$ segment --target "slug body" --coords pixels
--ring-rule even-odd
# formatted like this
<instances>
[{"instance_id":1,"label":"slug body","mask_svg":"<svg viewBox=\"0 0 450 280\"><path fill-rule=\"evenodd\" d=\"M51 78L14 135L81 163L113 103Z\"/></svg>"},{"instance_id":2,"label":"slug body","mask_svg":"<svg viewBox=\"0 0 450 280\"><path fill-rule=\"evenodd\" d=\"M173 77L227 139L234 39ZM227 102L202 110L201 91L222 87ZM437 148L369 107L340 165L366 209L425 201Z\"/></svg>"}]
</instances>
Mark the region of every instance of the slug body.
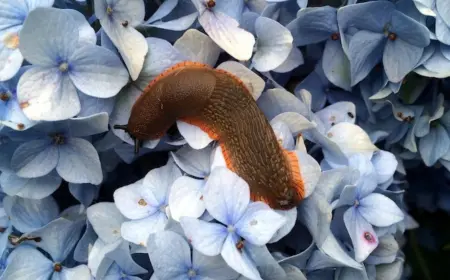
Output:
<instances>
[{"instance_id":1,"label":"slug body","mask_svg":"<svg viewBox=\"0 0 450 280\"><path fill-rule=\"evenodd\" d=\"M190 62L183 62L167 70L149 84L133 106L130 118L126 128L127 132L138 141L152 140L162 137L165 133L177 120L182 120L200 128L220 144L228 168L236 173L249 184L252 200L265 202L273 209L289 209L296 207L305 194L304 187L296 154L283 149L279 143L269 122L260 110L247 87L234 75L223 70L214 69L202 64Z\"/></svg>"}]
</instances>

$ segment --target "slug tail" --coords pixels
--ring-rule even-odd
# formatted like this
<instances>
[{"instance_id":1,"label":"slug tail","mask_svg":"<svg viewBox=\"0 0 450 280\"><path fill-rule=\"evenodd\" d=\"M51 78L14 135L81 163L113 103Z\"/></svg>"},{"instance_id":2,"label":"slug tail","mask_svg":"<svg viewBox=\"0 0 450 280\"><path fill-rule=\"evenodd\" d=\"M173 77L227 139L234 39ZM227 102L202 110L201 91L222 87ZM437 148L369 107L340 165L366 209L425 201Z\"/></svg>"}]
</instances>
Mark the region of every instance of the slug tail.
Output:
<instances>
[{"instance_id":1,"label":"slug tail","mask_svg":"<svg viewBox=\"0 0 450 280\"><path fill-rule=\"evenodd\" d=\"M288 165L290 168L290 172L294 184L295 190L300 198L304 198L305 196L305 185L304 181L302 177L301 168L299 164L299 159L295 151L290 151L283 149L284 154L288 161Z\"/></svg>"}]
</instances>

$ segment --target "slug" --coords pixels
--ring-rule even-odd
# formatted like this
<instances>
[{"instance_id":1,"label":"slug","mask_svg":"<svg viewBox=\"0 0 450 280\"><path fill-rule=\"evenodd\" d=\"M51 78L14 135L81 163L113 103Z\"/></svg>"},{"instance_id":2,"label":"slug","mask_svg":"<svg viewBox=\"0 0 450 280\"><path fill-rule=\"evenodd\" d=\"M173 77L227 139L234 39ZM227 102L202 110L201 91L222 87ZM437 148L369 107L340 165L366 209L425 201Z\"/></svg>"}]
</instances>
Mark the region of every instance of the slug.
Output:
<instances>
[{"instance_id":1,"label":"slug","mask_svg":"<svg viewBox=\"0 0 450 280\"><path fill-rule=\"evenodd\" d=\"M123 129L135 140L136 153L142 141L159 139L178 119L196 126L205 132L220 145L227 167L238 175L248 183L252 201L264 201L273 209L287 210L297 206L305 195L305 190L296 153L282 148L269 122L257 105L251 93L241 80L229 72L194 62L181 62L165 71L152 81L133 105L128 124L124 125L115 125L114 129Z\"/></svg>"}]
</instances>

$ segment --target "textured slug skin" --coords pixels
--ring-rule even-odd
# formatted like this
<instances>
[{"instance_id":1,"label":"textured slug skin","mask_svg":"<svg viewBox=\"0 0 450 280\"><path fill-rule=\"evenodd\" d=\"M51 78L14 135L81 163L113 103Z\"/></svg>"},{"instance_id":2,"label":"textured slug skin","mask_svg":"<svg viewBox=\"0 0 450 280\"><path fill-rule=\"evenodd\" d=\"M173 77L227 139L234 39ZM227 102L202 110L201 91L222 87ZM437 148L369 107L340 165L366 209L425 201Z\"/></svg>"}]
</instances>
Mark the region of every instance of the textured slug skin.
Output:
<instances>
[{"instance_id":1,"label":"textured slug skin","mask_svg":"<svg viewBox=\"0 0 450 280\"><path fill-rule=\"evenodd\" d=\"M202 64L190 62L183 62L167 70L148 85L133 107L128 125L128 133L139 140L159 139L176 120L182 120L199 127L220 144L228 168L236 173L249 184L252 200L266 202L273 209L290 209L296 206L304 196L304 186L296 154L285 150L281 147L268 120L260 110L246 86L236 76L224 71L211 68Z\"/></svg>"}]
</instances>

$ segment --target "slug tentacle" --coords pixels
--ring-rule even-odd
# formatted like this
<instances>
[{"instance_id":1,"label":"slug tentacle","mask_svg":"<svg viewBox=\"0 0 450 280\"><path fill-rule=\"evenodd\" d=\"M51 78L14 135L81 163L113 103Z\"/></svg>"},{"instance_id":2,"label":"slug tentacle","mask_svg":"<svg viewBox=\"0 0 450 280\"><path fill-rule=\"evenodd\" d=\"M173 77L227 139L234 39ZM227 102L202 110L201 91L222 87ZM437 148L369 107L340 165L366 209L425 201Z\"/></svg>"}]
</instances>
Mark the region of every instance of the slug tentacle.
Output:
<instances>
[{"instance_id":1,"label":"slug tentacle","mask_svg":"<svg viewBox=\"0 0 450 280\"><path fill-rule=\"evenodd\" d=\"M223 70L217 70L205 65L197 63L183 62L167 70L148 85L144 92L134 104L128 124L117 128L126 130L137 142L158 138L163 136L176 120L182 120L199 127L220 144L228 168L240 176L249 184L252 200L264 201L274 209L290 209L297 206L300 201L305 196L304 183L301 176L299 163L295 153L284 150L280 145L270 124L258 107L250 92L246 87L243 82L233 75Z\"/></svg>"}]
</instances>

